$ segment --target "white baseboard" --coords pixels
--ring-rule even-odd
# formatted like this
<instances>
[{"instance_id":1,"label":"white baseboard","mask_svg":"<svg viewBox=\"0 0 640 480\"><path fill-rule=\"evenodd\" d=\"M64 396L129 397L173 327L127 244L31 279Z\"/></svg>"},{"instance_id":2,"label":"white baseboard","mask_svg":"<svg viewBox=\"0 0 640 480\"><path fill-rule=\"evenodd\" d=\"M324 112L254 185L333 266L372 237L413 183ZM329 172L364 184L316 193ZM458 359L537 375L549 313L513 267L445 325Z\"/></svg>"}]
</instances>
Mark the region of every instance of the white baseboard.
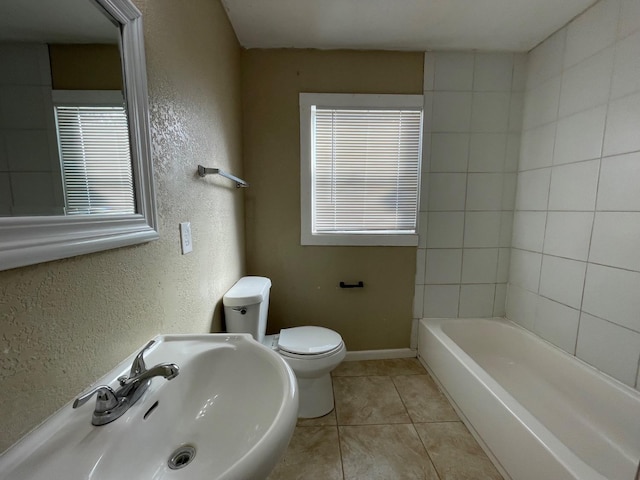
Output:
<instances>
[{"instance_id":1,"label":"white baseboard","mask_svg":"<svg viewBox=\"0 0 640 480\"><path fill-rule=\"evenodd\" d=\"M380 359L409 358L413 358L417 356L417 350L406 348L399 349L370 350L356 351L347 351L345 361L375 360Z\"/></svg>"}]
</instances>

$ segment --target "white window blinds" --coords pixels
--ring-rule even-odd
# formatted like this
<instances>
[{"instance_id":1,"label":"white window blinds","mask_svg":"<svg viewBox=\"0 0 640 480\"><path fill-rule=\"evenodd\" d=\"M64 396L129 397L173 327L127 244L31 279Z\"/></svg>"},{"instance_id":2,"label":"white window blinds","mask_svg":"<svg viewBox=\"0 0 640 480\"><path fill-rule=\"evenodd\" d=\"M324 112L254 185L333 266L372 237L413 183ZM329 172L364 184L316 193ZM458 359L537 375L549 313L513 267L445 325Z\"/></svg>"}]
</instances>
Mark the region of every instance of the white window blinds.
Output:
<instances>
[{"instance_id":1,"label":"white window blinds","mask_svg":"<svg viewBox=\"0 0 640 480\"><path fill-rule=\"evenodd\" d=\"M422 109L403 109L329 108L311 107L311 113L312 229L313 234L345 233L350 234L412 234L416 232L421 149Z\"/></svg>"},{"instance_id":2,"label":"white window blinds","mask_svg":"<svg viewBox=\"0 0 640 480\"><path fill-rule=\"evenodd\" d=\"M59 147L62 165L67 214L122 214L135 213L135 204L127 116L124 108L120 106L59 106L55 106Z\"/></svg>"}]
</instances>

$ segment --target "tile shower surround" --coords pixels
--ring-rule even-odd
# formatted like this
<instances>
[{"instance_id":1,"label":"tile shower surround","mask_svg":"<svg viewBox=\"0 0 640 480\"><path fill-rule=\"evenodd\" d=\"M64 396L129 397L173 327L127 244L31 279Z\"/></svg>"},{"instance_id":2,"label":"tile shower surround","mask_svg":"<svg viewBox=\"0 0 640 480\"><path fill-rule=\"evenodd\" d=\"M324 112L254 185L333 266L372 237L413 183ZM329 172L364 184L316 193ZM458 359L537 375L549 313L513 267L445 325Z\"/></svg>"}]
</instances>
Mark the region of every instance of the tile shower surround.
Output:
<instances>
[{"instance_id":1,"label":"tile shower surround","mask_svg":"<svg viewBox=\"0 0 640 480\"><path fill-rule=\"evenodd\" d=\"M423 168L414 305L414 332L420 317L487 317L504 314L504 310L520 136L526 55L506 53L435 52L425 54L425 124Z\"/></svg>"},{"instance_id":2,"label":"tile shower surround","mask_svg":"<svg viewBox=\"0 0 640 480\"><path fill-rule=\"evenodd\" d=\"M288 449L268 480L311 479L335 480L416 479L440 480L462 478L502 479L425 370L416 359L381 360L344 362L332 373L336 409L325 417L299 421Z\"/></svg>"},{"instance_id":3,"label":"tile shower surround","mask_svg":"<svg viewBox=\"0 0 640 480\"><path fill-rule=\"evenodd\" d=\"M425 58L425 139L412 344L416 348L417 319L424 317L474 317L502 315L507 286L506 316L604 372L637 389L640 385L640 248L640 106L640 0L601 0L527 54L426 53Z\"/></svg>"},{"instance_id":4,"label":"tile shower surround","mask_svg":"<svg viewBox=\"0 0 640 480\"><path fill-rule=\"evenodd\" d=\"M552 343L632 387L639 388L640 327L640 133L640 0L602 0L530 52L526 80L521 151L517 185L507 306L507 316Z\"/></svg>"}]
</instances>

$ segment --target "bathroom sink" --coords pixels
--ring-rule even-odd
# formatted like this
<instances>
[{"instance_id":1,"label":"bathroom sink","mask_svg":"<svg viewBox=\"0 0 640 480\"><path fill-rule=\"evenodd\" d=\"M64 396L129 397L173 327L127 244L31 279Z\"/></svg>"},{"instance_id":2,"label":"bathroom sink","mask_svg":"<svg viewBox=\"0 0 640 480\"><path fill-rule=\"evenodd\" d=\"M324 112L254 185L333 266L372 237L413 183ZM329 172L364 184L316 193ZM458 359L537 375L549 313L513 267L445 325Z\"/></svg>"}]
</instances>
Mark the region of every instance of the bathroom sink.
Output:
<instances>
[{"instance_id":1,"label":"bathroom sink","mask_svg":"<svg viewBox=\"0 0 640 480\"><path fill-rule=\"evenodd\" d=\"M298 404L297 384L294 375L283 359L245 334L211 334L207 335L161 335L143 357L148 365L171 361L180 367L180 374L170 381L155 377L144 395L118 419L104 426L92 426L93 400L74 410L69 403L0 457L0 479L124 479L261 479L266 478L286 449L296 423ZM117 378L127 374L135 353L96 383L118 387Z\"/></svg>"}]
</instances>

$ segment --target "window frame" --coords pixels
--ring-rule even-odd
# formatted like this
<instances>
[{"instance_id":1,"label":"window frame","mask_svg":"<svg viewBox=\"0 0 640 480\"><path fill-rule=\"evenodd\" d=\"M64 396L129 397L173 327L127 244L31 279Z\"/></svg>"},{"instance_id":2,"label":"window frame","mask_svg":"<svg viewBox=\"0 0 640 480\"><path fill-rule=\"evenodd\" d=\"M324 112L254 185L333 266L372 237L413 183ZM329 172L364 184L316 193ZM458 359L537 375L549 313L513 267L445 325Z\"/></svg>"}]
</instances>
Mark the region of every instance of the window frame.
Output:
<instances>
[{"instance_id":1,"label":"window frame","mask_svg":"<svg viewBox=\"0 0 640 480\"><path fill-rule=\"evenodd\" d=\"M418 246L418 225L421 184L422 152L424 133L424 117L422 121L422 130L420 140L420 158L418 163L416 225L416 232L404 234L374 233L313 233L312 228L313 208L312 195L313 191L312 172L312 107L329 108L384 109L419 109L424 115L424 102L423 95L396 94L336 94L314 93L299 93L300 127L301 191L300 195L301 217L301 245L332 246Z\"/></svg>"}]
</instances>

